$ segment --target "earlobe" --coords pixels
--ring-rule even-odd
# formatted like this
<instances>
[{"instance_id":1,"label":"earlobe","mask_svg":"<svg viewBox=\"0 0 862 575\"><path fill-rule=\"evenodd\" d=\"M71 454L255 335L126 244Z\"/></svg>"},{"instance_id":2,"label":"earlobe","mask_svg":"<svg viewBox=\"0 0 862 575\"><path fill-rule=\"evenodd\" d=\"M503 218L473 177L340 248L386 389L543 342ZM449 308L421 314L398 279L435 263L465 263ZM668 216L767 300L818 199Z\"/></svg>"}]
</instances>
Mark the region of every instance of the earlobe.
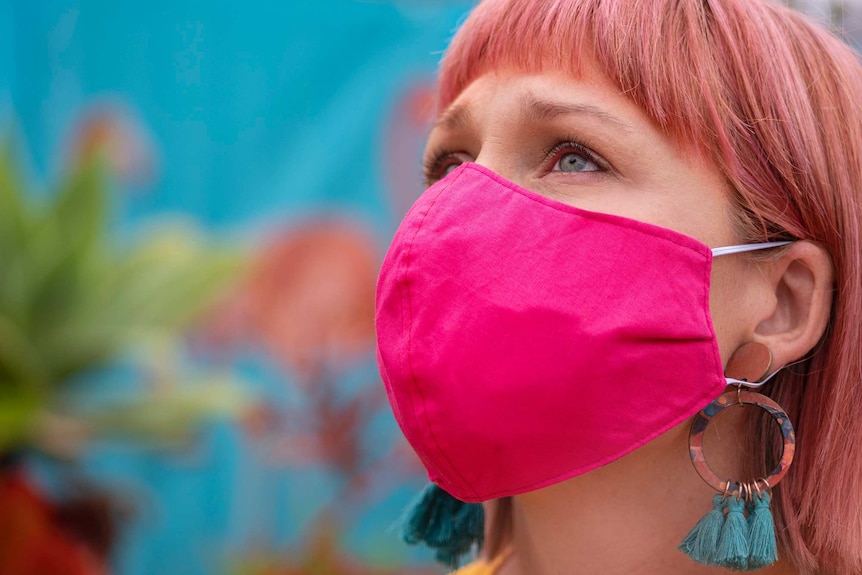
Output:
<instances>
[{"instance_id":1,"label":"earlobe","mask_svg":"<svg viewBox=\"0 0 862 575\"><path fill-rule=\"evenodd\" d=\"M775 367L783 366L798 360L812 350L822 336L828 323L831 311L834 273L831 259L825 249L809 241L798 241L793 244L776 260L761 264L773 291L773 307L770 314L755 327L756 341L767 345L774 355Z\"/></svg>"}]
</instances>

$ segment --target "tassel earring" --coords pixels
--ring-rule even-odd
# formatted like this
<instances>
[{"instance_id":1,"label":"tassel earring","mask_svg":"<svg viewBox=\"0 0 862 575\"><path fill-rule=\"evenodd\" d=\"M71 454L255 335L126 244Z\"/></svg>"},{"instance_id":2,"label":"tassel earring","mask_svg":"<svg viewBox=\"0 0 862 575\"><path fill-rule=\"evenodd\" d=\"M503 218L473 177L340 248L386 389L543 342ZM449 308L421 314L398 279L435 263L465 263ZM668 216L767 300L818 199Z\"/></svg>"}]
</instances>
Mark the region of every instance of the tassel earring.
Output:
<instances>
[{"instance_id":1,"label":"tassel earring","mask_svg":"<svg viewBox=\"0 0 862 575\"><path fill-rule=\"evenodd\" d=\"M437 561L451 568L457 568L462 556L470 553L475 546L481 547L484 539L484 510L480 503L466 503L455 498L434 483L430 483L406 510L402 523L402 538L409 544L423 543L434 550Z\"/></svg>"},{"instance_id":2,"label":"tassel earring","mask_svg":"<svg viewBox=\"0 0 862 575\"><path fill-rule=\"evenodd\" d=\"M770 508L772 489L787 473L795 452L795 433L787 415L778 404L764 395L742 389L749 380L762 382L771 369L772 355L766 346L751 342L741 347L728 363L728 377L739 384L736 391L723 394L700 412L694 419L689 437L690 455L695 469L704 481L720 494L713 497L713 509L693 528L678 548L698 563L744 571L755 570L773 564L778 558L774 522ZM703 451L703 435L713 417L728 407L752 405L764 410L776 421L783 437L783 449L780 462L767 477L746 483L720 479L707 463Z\"/></svg>"},{"instance_id":3,"label":"tassel earring","mask_svg":"<svg viewBox=\"0 0 862 575\"><path fill-rule=\"evenodd\" d=\"M770 508L771 497L768 490L761 491L756 480L754 486L756 492L751 499L748 518L749 526L750 551L748 565L751 570L770 565L778 559L773 517Z\"/></svg>"}]
</instances>

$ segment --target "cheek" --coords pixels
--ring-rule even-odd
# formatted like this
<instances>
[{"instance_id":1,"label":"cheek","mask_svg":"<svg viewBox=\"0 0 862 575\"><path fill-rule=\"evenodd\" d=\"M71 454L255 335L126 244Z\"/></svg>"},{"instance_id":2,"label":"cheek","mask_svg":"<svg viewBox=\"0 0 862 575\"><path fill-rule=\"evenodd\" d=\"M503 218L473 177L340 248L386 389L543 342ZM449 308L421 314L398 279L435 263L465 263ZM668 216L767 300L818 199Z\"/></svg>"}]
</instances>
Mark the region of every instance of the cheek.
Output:
<instances>
[{"instance_id":1,"label":"cheek","mask_svg":"<svg viewBox=\"0 0 862 575\"><path fill-rule=\"evenodd\" d=\"M736 349L751 338L755 326L752 320L754 313L749 280L748 275L751 271L747 266L741 265L742 259L737 255L715 258L713 262L710 291L710 312L719 347L721 357L724 366Z\"/></svg>"},{"instance_id":2,"label":"cheek","mask_svg":"<svg viewBox=\"0 0 862 575\"><path fill-rule=\"evenodd\" d=\"M731 191L721 173L712 166L705 165L696 158L678 155L672 156L673 152L667 152L671 157L661 175L650 182L649 192L657 200L655 204L661 204L662 213L655 215L662 220L665 226L695 238L707 245L714 247L736 243L736 235L733 227L734 215L730 199Z\"/></svg>"}]
</instances>

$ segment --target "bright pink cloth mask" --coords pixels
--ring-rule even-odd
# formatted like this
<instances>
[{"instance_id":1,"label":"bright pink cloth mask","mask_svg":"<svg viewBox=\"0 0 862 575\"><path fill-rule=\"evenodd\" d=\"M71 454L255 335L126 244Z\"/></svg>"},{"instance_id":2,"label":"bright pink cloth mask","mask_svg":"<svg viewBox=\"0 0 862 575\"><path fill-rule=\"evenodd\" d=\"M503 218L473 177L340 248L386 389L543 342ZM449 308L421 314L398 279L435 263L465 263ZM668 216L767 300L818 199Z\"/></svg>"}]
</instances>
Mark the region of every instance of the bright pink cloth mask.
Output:
<instances>
[{"instance_id":1,"label":"bright pink cloth mask","mask_svg":"<svg viewBox=\"0 0 862 575\"><path fill-rule=\"evenodd\" d=\"M709 312L710 247L674 231L626 218L577 209L526 190L478 165L466 163L426 191L411 209L396 234L382 267L377 294L378 359L383 378L398 424L428 470L429 479L460 500L474 502L531 491L589 471L625 455L698 412L724 390L726 383Z\"/></svg>"}]
</instances>

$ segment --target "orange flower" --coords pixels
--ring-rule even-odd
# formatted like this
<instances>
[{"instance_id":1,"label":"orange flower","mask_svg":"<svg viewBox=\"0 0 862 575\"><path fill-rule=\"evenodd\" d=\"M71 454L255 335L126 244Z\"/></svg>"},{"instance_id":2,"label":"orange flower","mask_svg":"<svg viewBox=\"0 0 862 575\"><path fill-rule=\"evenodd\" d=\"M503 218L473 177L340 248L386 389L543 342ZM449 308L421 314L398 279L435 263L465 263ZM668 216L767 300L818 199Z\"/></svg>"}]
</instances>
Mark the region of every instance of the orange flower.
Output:
<instances>
[{"instance_id":1,"label":"orange flower","mask_svg":"<svg viewBox=\"0 0 862 575\"><path fill-rule=\"evenodd\" d=\"M254 259L249 275L229 301L218 309L206 326L208 341L218 343L249 341L259 343L278 361L304 375L323 365L337 365L370 352L374 342L374 295L379 262L376 247L367 232L354 224L317 220L286 231L271 239Z\"/></svg>"}]
</instances>

